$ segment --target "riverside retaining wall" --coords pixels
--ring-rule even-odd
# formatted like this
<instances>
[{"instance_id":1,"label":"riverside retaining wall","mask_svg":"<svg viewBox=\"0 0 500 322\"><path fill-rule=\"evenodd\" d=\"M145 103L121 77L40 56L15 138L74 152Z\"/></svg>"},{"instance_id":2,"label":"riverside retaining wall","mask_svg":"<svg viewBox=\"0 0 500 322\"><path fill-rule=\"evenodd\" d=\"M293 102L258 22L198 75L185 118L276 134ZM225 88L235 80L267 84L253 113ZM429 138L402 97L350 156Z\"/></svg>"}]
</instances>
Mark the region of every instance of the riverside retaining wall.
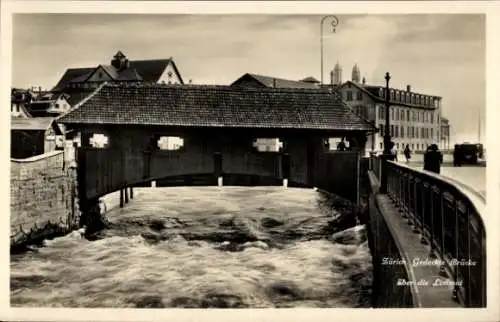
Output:
<instances>
[{"instance_id":1,"label":"riverside retaining wall","mask_svg":"<svg viewBox=\"0 0 500 322\"><path fill-rule=\"evenodd\" d=\"M78 227L80 215L78 203L76 167L68 165L65 161L64 151L55 151L25 159L11 159L10 194L10 238L11 246L20 246L42 240L52 235L63 234Z\"/></svg>"}]
</instances>

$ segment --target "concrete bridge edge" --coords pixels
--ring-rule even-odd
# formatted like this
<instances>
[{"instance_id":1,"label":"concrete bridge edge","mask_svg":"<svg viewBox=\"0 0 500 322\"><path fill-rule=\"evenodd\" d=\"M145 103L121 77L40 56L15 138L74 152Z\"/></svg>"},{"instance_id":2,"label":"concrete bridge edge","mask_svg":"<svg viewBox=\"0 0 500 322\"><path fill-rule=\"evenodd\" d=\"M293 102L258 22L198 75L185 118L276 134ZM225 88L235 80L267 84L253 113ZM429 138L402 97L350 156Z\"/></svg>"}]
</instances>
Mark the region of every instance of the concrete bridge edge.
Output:
<instances>
[{"instance_id":1,"label":"concrete bridge edge","mask_svg":"<svg viewBox=\"0 0 500 322\"><path fill-rule=\"evenodd\" d=\"M406 272L408 277L412 282L416 282L416 279L411 262L404 249L394 230L382 208L383 208L378 197L380 195L379 191L380 185L373 172L369 170L367 173L370 186L370 190L369 194L370 198L373 198L374 204L377 209L377 212L381 215L382 219L385 223L398 250L400 257L404 260L404 264ZM421 298L416 284L412 283L409 286L412 297L413 307L420 308L422 307ZM367 227L368 230L371 227Z\"/></svg>"}]
</instances>

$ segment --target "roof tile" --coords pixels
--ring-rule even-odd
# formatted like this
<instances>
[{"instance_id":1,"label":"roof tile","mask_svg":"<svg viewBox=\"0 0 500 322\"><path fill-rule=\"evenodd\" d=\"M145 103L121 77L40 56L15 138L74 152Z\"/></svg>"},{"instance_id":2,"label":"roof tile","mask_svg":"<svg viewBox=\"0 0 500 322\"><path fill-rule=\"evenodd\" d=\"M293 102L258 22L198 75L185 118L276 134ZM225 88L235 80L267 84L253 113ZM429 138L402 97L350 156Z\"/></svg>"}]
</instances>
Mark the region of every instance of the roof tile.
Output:
<instances>
[{"instance_id":1,"label":"roof tile","mask_svg":"<svg viewBox=\"0 0 500 322\"><path fill-rule=\"evenodd\" d=\"M243 88L226 86L162 85L123 85L107 84L80 106L59 119L59 123L72 124L127 124L196 127L280 128L290 128L336 130L351 130L372 131L374 127L351 112L348 106L327 90L316 89Z\"/></svg>"}]
</instances>

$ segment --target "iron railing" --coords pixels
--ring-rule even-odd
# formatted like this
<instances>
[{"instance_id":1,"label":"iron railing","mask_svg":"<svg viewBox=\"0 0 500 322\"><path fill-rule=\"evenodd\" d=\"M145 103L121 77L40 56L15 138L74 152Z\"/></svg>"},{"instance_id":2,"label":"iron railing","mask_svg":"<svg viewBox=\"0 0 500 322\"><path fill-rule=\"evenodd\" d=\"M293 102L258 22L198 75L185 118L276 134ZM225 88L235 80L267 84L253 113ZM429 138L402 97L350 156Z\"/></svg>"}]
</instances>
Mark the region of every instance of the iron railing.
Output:
<instances>
[{"instance_id":1,"label":"iron railing","mask_svg":"<svg viewBox=\"0 0 500 322\"><path fill-rule=\"evenodd\" d=\"M486 236L485 229L481 215L484 211L484 199L466 190L452 181L438 175L425 171L421 171L390 161L383 161L373 154L370 159L370 168L378 178L380 183L382 165L387 172L388 180L387 193L403 216L413 228L414 232L420 235L422 243L429 246L429 258L439 258L442 262L441 271L454 280L453 297L460 301L465 307L486 307Z\"/></svg>"}]
</instances>

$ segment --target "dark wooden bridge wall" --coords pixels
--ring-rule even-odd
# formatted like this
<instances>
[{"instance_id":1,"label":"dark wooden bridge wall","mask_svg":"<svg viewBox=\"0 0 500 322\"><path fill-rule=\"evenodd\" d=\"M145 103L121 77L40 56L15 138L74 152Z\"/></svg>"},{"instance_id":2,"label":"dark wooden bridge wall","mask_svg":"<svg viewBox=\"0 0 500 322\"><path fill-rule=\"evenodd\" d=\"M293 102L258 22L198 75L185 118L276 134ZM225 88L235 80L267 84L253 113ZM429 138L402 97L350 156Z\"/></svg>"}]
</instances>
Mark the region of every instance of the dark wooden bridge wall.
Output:
<instances>
[{"instance_id":1,"label":"dark wooden bridge wall","mask_svg":"<svg viewBox=\"0 0 500 322\"><path fill-rule=\"evenodd\" d=\"M359 173L359 152L344 152L326 151L322 142L322 137L308 137L292 136L283 139L285 146L284 152L258 152L252 145L254 137L250 135L203 135L193 131L158 133L163 136L181 136L184 140L184 145L180 151L151 150L151 143L156 143L156 139L152 140L151 130L136 128L114 130L90 129L82 133L82 147L78 149L78 157L82 197L86 199L93 199L129 186L170 177L192 175L206 175L221 176L229 174L268 177L280 179L287 178L290 186L318 187L357 202ZM110 146L103 149L89 147L89 137L91 133L102 133L109 137Z\"/></svg>"}]
</instances>

